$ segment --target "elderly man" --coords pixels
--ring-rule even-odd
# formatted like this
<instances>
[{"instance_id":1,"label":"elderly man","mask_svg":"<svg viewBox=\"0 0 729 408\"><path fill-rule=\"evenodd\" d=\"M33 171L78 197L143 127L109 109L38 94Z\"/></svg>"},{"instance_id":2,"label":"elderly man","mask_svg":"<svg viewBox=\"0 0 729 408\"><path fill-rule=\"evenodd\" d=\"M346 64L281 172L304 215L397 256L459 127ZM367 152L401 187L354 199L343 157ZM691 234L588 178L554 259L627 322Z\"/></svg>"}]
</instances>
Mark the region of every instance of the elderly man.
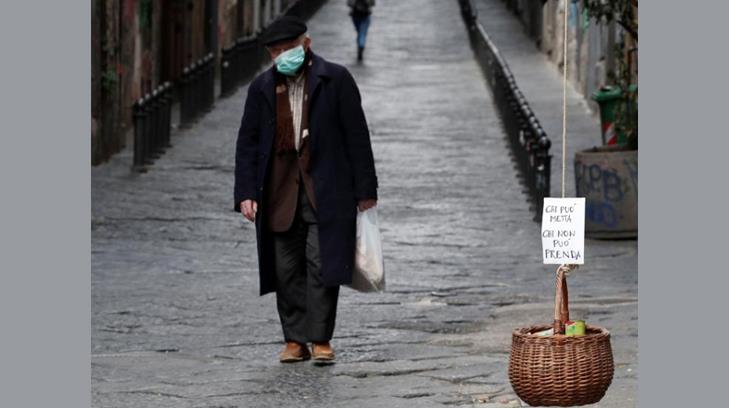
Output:
<instances>
[{"instance_id":1,"label":"elderly man","mask_svg":"<svg viewBox=\"0 0 729 408\"><path fill-rule=\"evenodd\" d=\"M356 212L375 206L377 198L377 180L368 129L356 83L346 68L325 60L311 51L311 41L304 22L295 17L283 17L272 23L261 39L275 64L250 83L236 146L234 208L249 220L255 222L258 248L260 295L276 292L278 311L286 344L279 357L280 362L294 362L310 359L325 363L334 361L334 352L330 344L334 329L339 285L351 283L355 249ZM313 343L310 352L307 343Z\"/></svg>"}]
</instances>

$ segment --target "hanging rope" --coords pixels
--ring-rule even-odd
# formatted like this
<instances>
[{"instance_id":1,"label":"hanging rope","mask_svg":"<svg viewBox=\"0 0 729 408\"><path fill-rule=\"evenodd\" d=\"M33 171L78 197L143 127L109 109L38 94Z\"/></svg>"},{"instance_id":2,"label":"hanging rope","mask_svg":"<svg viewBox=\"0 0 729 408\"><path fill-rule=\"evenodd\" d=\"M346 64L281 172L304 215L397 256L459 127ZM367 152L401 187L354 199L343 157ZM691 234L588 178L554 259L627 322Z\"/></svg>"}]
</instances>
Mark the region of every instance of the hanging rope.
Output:
<instances>
[{"instance_id":1,"label":"hanging rope","mask_svg":"<svg viewBox=\"0 0 729 408\"><path fill-rule=\"evenodd\" d=\"M568 70L567 63L568 22L569 4L569 0L564 0L563 44L563 121L562 144L562 177L561 196L565 199L566 171L567 121L567 68Z\"/></svg>"},{"instance_id":2,"label":"hanging rope","mask_svg":"<svg viewBox=\"0 0 729 408\"><path fill-rule=\"evenodd\" d=\"M567 139L567 76L568 62L567 58L568 26L568 20L570 0L564 0L564 5L563 38L563 121L562 144L562 176L561 195L565 199L566 173ZM566 277L572 271L576 270L578 265L564 265L564 264L557 268L557 273L558 277L562 272Z\"/></svg>"},{"instance_id":3,"label":"hanging rope","mask_svg":"<svg viewBox=\"0 0 729 408\"><path fill-rule=\"evenodd\" d=\"M565 322L569 320L568 294L566 278L571 272L577 269L578 265L570 264L561 264L556 271L556 287L554 317L553 330L554 334L564 334L565 326ZM568 21L568 16L570 3L569 0L564 0L563 43L563 121L562 144L562 172L561 197L565 199L566 173L567 139L567 73L568 67L567 63Z\"/></svg>"},{"instance_id":4,"label":"hanging rope","mask_svg":"<svg viewBox=\"0 0 729 408\"><path fill-rule=\"evenodd\" d=\"M571 272L577 269L579 265L575 264L562 264L557 268L556 272L557 276L560 276L560 274L565 275L563 276L568 277Z\"/></svg>"}]
</instances>

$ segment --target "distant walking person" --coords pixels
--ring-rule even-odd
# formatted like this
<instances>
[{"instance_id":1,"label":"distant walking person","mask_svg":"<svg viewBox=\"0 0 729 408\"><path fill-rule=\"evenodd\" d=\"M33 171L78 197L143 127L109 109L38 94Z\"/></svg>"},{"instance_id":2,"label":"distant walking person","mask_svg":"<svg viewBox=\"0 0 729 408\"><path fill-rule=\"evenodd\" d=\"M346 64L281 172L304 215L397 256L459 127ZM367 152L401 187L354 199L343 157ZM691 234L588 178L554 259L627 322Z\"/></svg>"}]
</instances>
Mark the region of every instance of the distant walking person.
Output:
<instances>
[{"instance_id":1,"label":"distant walking person","mask_svg":"<svg viewBox=\"0 0 729 408\"><path fill-rule=\"evenodd\" d=\"M366 41L367 33L370 24L371 16L371 9L375 4L375 0L347 0L347 4L351 9L350 13L357 33L358 57L358 61L362 61Z\"/></svg>"}]
</instances>

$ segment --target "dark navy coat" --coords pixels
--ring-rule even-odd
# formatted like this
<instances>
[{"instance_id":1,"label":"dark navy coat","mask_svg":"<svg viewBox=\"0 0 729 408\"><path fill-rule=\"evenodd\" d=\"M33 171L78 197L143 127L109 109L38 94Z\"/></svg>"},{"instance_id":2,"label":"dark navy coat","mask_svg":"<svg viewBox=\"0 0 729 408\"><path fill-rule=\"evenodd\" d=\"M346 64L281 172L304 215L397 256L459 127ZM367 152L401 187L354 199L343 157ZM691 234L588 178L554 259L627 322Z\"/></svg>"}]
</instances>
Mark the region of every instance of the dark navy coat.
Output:
<instances>
[{"instance_id":1,"label":"dark navy coat","mask_svg":"<svg viewBox=\"0 0 729 408\"><path fill-rule=\"evenodd\" d=\"M310 172L314 185L318 222L322 280L328 286L332 286L351 283L355 246L356 207L359 200L377 198L377 180L367 124L361 105L359 90L352 76L345 67L327 61L312 53L312 62L308 75L310 158ZM250 83L237 141L234 198L234 211L240 211L240 202L252 198L259 204L255 223L257 236L261 295L275 291L274 259L270 234L266 226L265 196L276 125L274 66Z\"/></svg>"}]
</instances>

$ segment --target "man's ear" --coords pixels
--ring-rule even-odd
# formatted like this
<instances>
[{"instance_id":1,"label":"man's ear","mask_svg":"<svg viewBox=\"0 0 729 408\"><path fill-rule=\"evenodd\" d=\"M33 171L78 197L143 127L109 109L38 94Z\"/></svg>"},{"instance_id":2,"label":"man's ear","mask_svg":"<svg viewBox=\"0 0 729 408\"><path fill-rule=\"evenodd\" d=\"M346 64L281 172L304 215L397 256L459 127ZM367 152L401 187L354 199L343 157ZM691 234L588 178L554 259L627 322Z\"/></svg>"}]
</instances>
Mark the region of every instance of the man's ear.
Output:
<instances>
[{"instance_id":1,"label":"man's ear","mask_svg":"<svg viewBox=\"0 0 729 408\"><path fill-rule=\"evenodd\" d=\"M306 51L309 51L311 46L312 41L310 37L308 36L307 36L304 41L304 47Z\"/></svg>"}]
</instances>

